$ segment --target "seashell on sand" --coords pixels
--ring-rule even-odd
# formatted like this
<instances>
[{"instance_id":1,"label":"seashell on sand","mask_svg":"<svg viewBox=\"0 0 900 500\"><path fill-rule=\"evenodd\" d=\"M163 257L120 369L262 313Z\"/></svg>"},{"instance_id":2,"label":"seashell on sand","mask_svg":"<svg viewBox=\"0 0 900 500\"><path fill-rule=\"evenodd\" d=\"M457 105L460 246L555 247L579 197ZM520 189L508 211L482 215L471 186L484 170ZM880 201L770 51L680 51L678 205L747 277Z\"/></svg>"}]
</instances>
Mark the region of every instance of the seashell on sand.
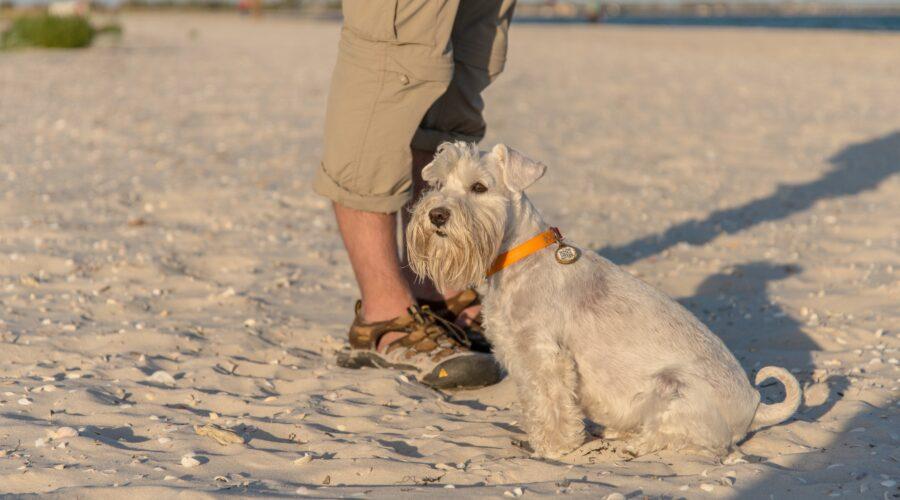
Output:
<instances>
[{"instance_id":1,"label":"seashell on sand","mask_svg":"<svg viewBox=\"0 0 900 500\"><path fill-rule=\"evenodd\" d=\"M193 428L198 435L208 437L214 440L223 446L231 444L244 444L244 438L237 433L231 430L212 423L208 423L202 426L196 425Z\"/></svg>"},{"instance_id":2,"label":"seashell on sand","mask_svg":"<svg viewBox=\"0 0 900 500\"><path fill-rule=\"evenodd\" d=\"M147 380L161 384L166 385L175 386L176 382L175 378L167 372L163 370L158 370L148 377L147 376Z\"/></svg>"}]
</instances>

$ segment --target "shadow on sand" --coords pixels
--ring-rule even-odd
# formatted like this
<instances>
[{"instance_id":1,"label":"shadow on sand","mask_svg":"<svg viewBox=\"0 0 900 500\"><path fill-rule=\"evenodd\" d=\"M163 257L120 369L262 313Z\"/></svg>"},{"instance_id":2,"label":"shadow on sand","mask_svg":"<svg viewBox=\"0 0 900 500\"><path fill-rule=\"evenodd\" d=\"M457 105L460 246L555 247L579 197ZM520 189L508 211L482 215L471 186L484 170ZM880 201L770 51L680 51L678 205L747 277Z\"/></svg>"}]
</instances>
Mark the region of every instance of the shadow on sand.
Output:
<instances>
[{"instance_id":1,"label":"shadow on sand","mask_svg":"<svg viewBox=\"0 0 900 500\"><path fill-rule=\"evenodd\" d=\"M646 257L660 253L682 242L697 245L705 244L722 234L733 234L765 222L782 219L807 209L820 200L855 195L875 188L892 175L900 172L900 130L882 137L862 143L850 145L829 159L835 168L816 180L797 184L783 184L771 195L736 207L718 210L701 220L692 220L680 223L659 234L649 235L620 246L600 248L598 253L621 265L627 265Z\"/></svg>"}]
</instances>

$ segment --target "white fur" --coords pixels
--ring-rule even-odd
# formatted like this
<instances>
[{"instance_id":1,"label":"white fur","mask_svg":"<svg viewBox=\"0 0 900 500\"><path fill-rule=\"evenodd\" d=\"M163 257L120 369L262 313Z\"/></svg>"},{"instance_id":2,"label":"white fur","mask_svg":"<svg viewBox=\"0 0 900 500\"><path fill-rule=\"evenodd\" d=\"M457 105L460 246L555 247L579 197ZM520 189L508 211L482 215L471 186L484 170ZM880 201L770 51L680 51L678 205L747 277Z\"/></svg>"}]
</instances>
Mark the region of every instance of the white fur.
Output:
<instances>
[{"instance_id":1,"label":"white fur","mask_svg":"<svg viewBox=\"0 0 900 500\"><path fill-rule=\"evenodd\" d=\"M766 367L759 376L779 379L788 391L784 403L760 406L760 394L751 386L743 369L719 338L677 302L592 252L582 250L579 261L565 266L555 260L552 247L536 253L486 279L484 274L498 254L544 231L548 227L523 191L544 174L545 167L500 144L489 153L479 153L473 144L446 143L422 175L433 187L414 208L407 237L412 268L444 289L478 285L483 297L484 325L497 357L515 382L530 443L538 455L554 458L583 444L585 416L604 427L604 436L628 437L631 449L639 455L668 447L697 449L723 455L750 430L785 420L796 410L800 400L799 384L785 369ZM427 217L430 209L440 206L450 208L451 216L445 225L437 229ZM485 193L474 193L470 187L477 181L489 188Z\"/></svg>"}]
</instances>

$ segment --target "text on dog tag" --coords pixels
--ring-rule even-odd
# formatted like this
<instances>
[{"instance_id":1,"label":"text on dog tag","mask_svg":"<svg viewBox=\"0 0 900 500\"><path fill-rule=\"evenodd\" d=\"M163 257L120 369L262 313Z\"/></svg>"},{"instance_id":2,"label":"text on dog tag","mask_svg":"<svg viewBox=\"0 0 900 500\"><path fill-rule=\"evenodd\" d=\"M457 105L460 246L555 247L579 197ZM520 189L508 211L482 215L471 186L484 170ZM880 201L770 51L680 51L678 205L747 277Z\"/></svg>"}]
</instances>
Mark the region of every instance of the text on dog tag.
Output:
<instances>
[{"instance_id":1,"label":"text on dog tag","mask_svg":"<svg viewBox=\"0 0 900 500\"><path fill-rule=\"evenodd\" d=\"M564 244L560 244L555 253L556 260L561 264L570 264L576 262L580 256L578 250L575 248Z\"/></svg>"}]
</instances>

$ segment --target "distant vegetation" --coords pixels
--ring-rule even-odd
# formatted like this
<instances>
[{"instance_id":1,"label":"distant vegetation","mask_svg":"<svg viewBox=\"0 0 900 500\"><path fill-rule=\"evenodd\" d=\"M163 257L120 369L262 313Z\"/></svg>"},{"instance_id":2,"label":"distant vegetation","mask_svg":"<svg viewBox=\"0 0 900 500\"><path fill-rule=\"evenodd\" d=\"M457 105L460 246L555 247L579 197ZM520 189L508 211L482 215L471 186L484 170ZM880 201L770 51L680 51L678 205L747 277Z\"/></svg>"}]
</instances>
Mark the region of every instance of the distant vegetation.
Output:
<instances>
[{"instance_id":1,"label":"distant vegetation","mask_svg":"<svg viewBox=\"0 0 900 500\"><path fill-rule=\"evenodd\" d=\"M117 35L121 34L121 26L113 24L98 28L92 25L86 17L80 16L60 16L45 14L32 14L20 16L14 19L8 28L0 34L0 48L7 49L26 47L66 48L81 48L89 46L98 35L107 33Z\"/></svg>"}]
</instances>

